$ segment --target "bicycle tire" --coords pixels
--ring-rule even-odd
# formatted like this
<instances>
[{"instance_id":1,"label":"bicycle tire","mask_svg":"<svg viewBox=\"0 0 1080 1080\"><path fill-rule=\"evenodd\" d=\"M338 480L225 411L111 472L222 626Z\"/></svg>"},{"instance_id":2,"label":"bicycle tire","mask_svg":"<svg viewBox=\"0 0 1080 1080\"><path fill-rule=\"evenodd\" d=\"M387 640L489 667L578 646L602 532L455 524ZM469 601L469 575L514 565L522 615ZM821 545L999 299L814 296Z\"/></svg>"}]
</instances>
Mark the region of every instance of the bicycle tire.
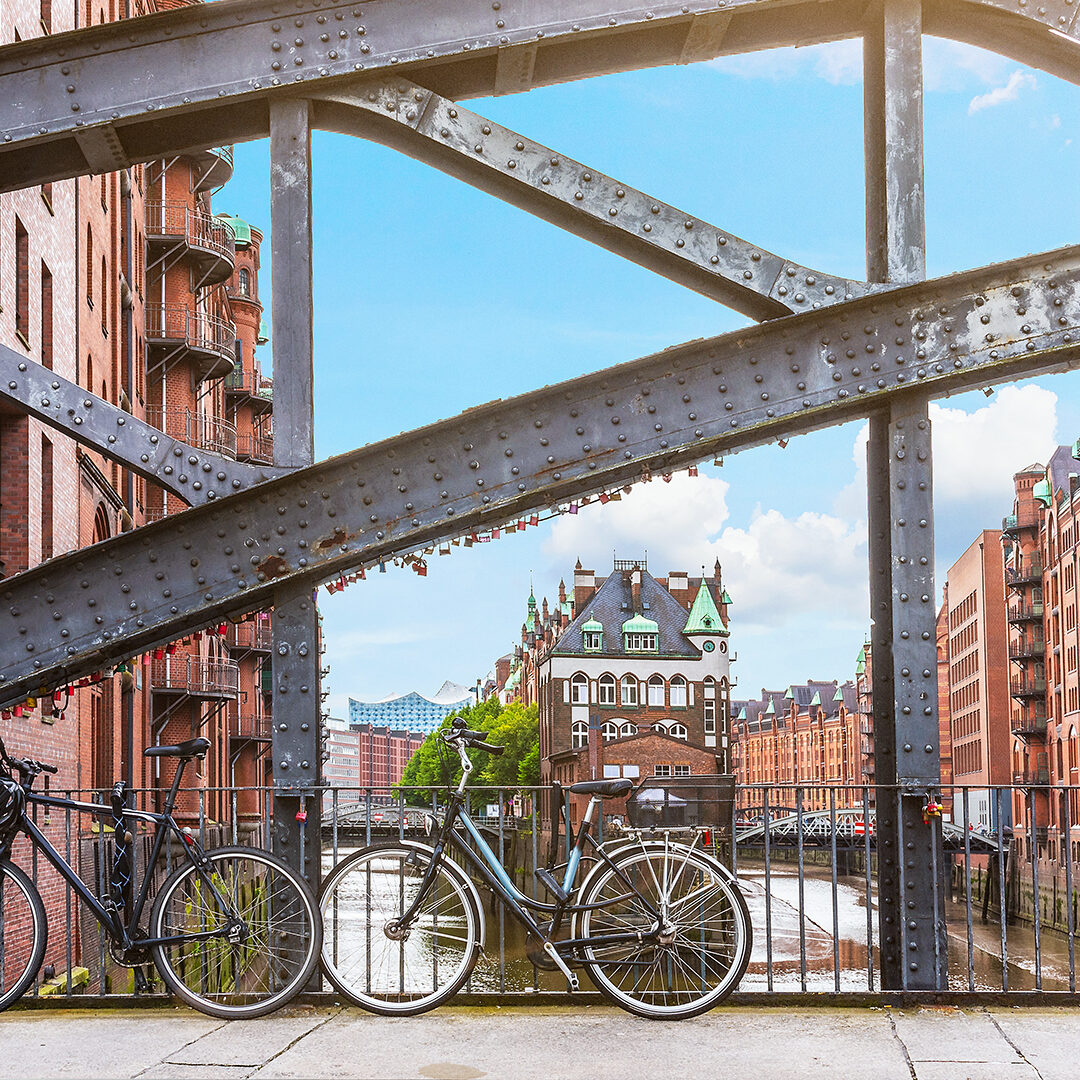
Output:
<instances>
[{"instance_id":1,"label":"bicycle tire","mask_svg":"<svg viewBox=\"0 0 1080 1080\"><path fill-rule=\"evenodd\" d=\"M410 905L431 863L431 851L419 845L390 843L363 848L336 865L325 880L318 900L324 927L322 962L325 975L338 991L363 1009L384 1016L407 1016L426 1012L449 1000L468 979L480 953L482 919L467 878L454 864L442 861L406 939L392 938L390 926Z\"/></svg>"},{"instance_id":2,"label":"bicycle tire","mask_svg":"<svg viewBox=\"0 0 1080 1080\"><path fill-rule=\"evenodd\" d=\"M673 929L668 940L581 946L590 980L607 999L630 1013L651 1019L682 1020L710 1010L739 984L749 962L752 946L752 929L748 909L737 885L720 863L701 851L666 843L643 843L630 846L614 854L615 866L634 886L638 893L627 898L627 886L614 868L601 864L582 890L582 904L610 903L605 907L579 914L575 936L584 938L631 929L650 934L655 921L639 899L643 895L659 911L663 894L668 895L668 918Z\"/></svg>"},{"instance_id":3,"label":"bicycle tire","mask_svg":"<svg viewBox=\"0 0 1080 1080\"><path fill-rule=\"evenodd\" d=\"M0 861L0 1010L5 1009L20 999L34 982L44 958L47 945L47 917L40 894L27 874L15 864L5 859Z\"/></svg>"},{"instance_id":4,"label":"bicycle tire","mask_svg":"<svg viewBox=\"0 0 1080 1080\"><path fill-rule=\"evenodd\" d=\"M180 865L162 884L151 911L151 938L222 930L222 937L189 938L175 945L153 945L150 951L169 990L184 1002L209 1015L224 1019L242 1019L265 1015L288 1003L304 988L316 970L321 946L321 923L314 894L306 882L279 858L258 849L231 847L207 851L215 883L247 930L243 942L229 943L223 935L230 912L223 911L194 865Z\"/></svg>"}]
</instances>

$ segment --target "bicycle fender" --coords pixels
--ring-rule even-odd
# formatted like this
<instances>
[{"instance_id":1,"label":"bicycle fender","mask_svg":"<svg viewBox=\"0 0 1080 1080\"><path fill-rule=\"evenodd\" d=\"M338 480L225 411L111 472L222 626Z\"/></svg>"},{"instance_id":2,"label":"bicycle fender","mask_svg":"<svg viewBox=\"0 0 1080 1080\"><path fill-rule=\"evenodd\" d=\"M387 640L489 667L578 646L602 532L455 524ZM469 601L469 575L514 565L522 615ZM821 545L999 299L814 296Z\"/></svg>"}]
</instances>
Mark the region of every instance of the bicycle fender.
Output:
<instances>
[{"instance_id":1,"label":"bicycle fender","mask_svg":"<svg viewBox=\"0 0 1080 1080\"><path fill-rule=\"evenodd\" d=\"M475 884L464 869L444 852L442 856L442 862L468 889L475 904L479 919L479 946L481 951L485 950L487 922L480 896ZM429 845L409 840L397 840L393 845L420 851L430 856L434 856L434 848Z\"/></svg>"}]
</instances>

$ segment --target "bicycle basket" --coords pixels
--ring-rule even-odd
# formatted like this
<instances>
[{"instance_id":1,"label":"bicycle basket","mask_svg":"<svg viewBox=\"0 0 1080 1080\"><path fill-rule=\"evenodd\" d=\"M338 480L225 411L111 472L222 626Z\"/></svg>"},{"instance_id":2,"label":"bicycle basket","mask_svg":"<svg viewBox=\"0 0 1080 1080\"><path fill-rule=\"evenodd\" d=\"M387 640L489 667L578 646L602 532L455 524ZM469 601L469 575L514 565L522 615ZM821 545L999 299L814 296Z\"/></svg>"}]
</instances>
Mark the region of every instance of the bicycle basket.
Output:
<instances>
[{"instance_id":1,"label":"bicycle basket","mask_svg":"<svg viewBox=\"0 0 1080 1080\"><path fill-rule=\"evenodd\" d=\"M644 779L627 800L627 812L633 828L651 829L700 827L720 831L730 827L735 785L734 774L679 777L675 778L651 777Z\"/></svg>"}]
</instances>

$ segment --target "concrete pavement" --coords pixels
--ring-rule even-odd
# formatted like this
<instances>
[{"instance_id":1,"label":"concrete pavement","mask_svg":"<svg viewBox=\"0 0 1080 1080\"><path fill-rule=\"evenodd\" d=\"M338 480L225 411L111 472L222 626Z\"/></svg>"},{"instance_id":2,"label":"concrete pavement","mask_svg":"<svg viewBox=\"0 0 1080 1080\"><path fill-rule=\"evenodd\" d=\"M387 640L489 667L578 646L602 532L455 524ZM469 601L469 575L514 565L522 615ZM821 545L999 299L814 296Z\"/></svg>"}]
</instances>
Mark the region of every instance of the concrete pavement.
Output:
<instances>
[{"instance_id":1,"label":"concrete pavement","mask_svg":"<svg viewBox=\"0 0 1080 1080\"><path fill-rule=\"evenodd\" d=\"M727 1006L687 1022L661 1023L638 1019L604 1005L521 1007L448 1007L414 1018L387 1019L339 1006L299 1006L260 1020L224 1023L182 1008L66 1009L15 1009L0 1015L0 1078L80 1077L111 1078L355 1078L361 1080L635 1080L641 1078L772 1080L791 1076L845 1080L1076 1080L1080 1075L1080 1008L991 1006L831 1007Z\"/></svg>"}]
</instances>

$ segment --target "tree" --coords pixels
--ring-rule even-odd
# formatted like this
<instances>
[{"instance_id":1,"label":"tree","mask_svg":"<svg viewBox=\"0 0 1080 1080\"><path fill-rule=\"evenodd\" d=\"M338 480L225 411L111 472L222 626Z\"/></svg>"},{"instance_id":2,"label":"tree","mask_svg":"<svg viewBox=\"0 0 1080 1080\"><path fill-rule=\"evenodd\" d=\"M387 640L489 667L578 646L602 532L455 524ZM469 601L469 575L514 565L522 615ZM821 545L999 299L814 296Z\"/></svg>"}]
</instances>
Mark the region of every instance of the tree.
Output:
<instances>
[{"instance_id":1,"label":"tree","mask_svg":"<svg viewBox=\"0 0 1080 1080\"><path fill-rule=\"evenodd\" d=\"M469 781L469 787L495 786L522 787L539 784L538 710L535 705L526 708L519 703L503 706L494 697L480 704L465 707L449 714L437 731L429 734L407 763L397 790L413 787L438 788L459 783L461 772L460 761L446 746L441 747L446 769L440 763L441 733L449 728L452 718L461 717L469 729L484 731L488 742L506 747L500 757L483 751L469 751L475 767ZM414 805L431 805L428 792L405 792L406 801Z\"/></svg>"}]
</instances>

